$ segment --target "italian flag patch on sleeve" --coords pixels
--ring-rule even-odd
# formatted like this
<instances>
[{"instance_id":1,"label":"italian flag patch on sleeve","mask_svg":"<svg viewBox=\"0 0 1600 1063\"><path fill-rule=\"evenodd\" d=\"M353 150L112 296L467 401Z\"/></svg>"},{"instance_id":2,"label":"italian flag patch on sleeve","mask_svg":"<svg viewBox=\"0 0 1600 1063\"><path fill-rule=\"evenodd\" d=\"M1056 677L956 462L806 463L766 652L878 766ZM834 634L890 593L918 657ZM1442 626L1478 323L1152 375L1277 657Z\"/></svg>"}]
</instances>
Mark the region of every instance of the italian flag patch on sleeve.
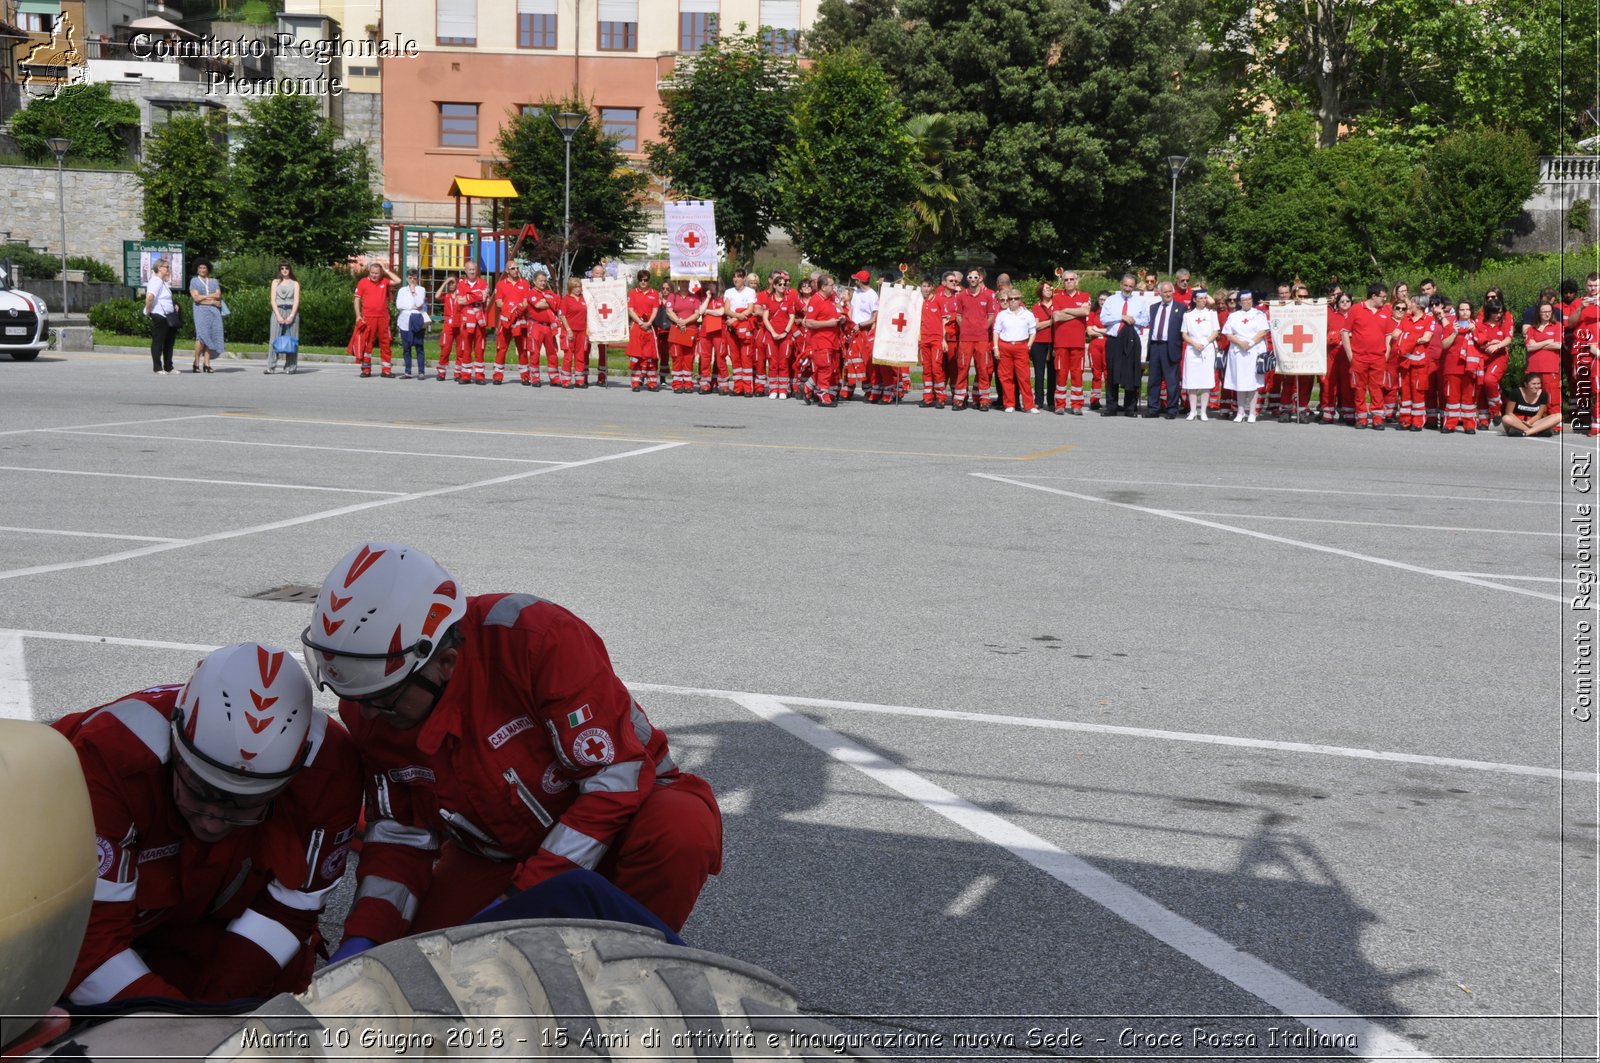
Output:
<instances>
[{"instance_id":1,"label":"italian flag patch on sleeve","mask_svg":"<svg viewBox=\"0 0 1600 1063\"><path fill-rule=\"evenodd\" d=\"M566 718L566 723L569 728L576 728L588 722L592 716L589 706L586 704L576 710L568 714Z\"/></svg>"}]
</instances>

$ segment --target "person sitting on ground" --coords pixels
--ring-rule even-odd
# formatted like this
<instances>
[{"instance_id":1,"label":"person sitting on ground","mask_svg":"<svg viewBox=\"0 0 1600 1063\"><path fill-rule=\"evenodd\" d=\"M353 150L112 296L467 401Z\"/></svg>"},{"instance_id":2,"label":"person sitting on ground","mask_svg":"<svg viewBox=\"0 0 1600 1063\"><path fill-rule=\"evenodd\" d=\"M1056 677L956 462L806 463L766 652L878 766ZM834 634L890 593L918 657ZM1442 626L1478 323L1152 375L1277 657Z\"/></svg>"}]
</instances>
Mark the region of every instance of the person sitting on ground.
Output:
<instances>
[{"instance_id":1,"label":"person sitting on ground","mask_svg":"<svg viewBox=\"0 0 1600 1063\"><path fill-rule=\"evenodd\" d=\"M634 922L680 930L708 877L721 871L721 815L708 782L677 768L666 739L614 672L603 642L589 626L562 607L525 593L467 596L449 572L421 550L390 543L367 543L345 555L324 581L302 640L314 681L340 695L339 711L362 754L368 813L355 895L335 961L404 935L458 925L497 905L524 915L574 914L571 908L527 907L527 894L575 875L590 898L603 893L610 908L648 909ZM615 918L597 903L585 914Z\"/></svg>"},{"instance_id":2,"label":"person sitting on ground","mask_svg":"<svg viewBox=\"0 0 1600 1063\"><path fill-rule=\"evenodd\" d=\"M67 991L69 1004L86 1008L136 996L216 1002L302 991L309 983L319 943L318 918L328 896L342 878L360 810L361 782L357 752L344 728L313 708L311 683L291 655L275 647L243 642L216 650L200 662L186 684L149 687L95 708L63 717L51 725L71 742L79 757L92 806L98 864L93 906Z\"/></svg>"},{"instance_id":3,"label":"person sitting on ground","mask_svg":"<svg viewBox=\"0 0 1600 1063\"><path fill-rule=\"evenodd\" d=\"M1549 437L1560 431L1562 413L1553 407L1550 396L1544 389L1542 376L1537 373L1528 373L1519 387L1505 387L1502 402L1502 425L1508 437Z\"/></svg>"}]
</instances>

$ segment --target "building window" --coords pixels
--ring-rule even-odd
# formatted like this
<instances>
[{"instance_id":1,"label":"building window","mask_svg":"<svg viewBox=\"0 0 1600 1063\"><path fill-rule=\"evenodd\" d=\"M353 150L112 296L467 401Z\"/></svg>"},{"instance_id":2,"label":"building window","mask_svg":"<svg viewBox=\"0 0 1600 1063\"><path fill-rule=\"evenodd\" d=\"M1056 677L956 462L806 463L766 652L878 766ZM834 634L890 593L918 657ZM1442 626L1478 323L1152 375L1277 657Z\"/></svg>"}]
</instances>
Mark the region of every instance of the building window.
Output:
<instances>
[{"instance_id":1,"label":"building window","mask_svg":"<svg viewBox=\"0 0 1600 1063\"><path fill-rule=\"evenodd\" d=\"M614 139L617 150L624 152L637 152L639 139L639 110L635 109L602 107L599 111L604 135Z\"/></svg>"},{"instance_id":2,"label":"building window","mask_svg":"<svg viewBox=\"0 0 1600 1063\"><path fill-rule=\"evenodd\" d=\"M800 11L800 0L761 0L760 10L761 37L764 48L771 53L787 55L797 53L799 45Z\"/></svg>"},{"instance_id":3,"label":"building window","mask_svg":"<svg viewBox=\"0 0 1600 1063\"><path fill-rule=\"evenodd\" d=\"M557 45L557 0L517 0L517 19L518 47L532 49L555 49Z\"/></svg>"},{"instance_id":4,"label":"building window","mask_svg":"<svg viewBox=\"0 0 1600 1063\"><path fill-rule=\"evenodd\" d=\"M34 33L49 34L53 31L55 15L23 12L18 15L18 27L25 32Z\"/></svg>"},{"instance_id":5,"label":"building window","mask_svg":"<svg viewBox=\"0 0 1600 1063\"><path fill-rule=\"evenodd\" d=\"M480 105L476 103L439 103L439 143L441 147L456 148L476 148L478 144L478 120Z\"/></svg>"},{"instance_id":6,"label":"building window","mask_svg":"<svg viewBox=\"0 0 1600 1063\"><path fill-rule=\"evenodd\" d=\"M351 66L346 69L346 73L352 77L377 77L379 74L379 68L375 66Z\"/></svg>"},{"instance_id":7,"label":"building window","mask_svg":"<svg viewBox=\"0 0 1600 1063\"><path fill-rule=\"evenodd\" d=\"M439 46L477 46L477 19L476 0L437 0L436 41Z\"/></svg>"},{"instance_id":8,"label":"building window","mask_svg":"<svg viewBox=\"0 0 1600 1063\"><path fill-rule=\"evenodd\" d=\"M638 0L598 0L598 49L608 51L636 51L638 46Z\"/></svg>"},{"instance_id":9,"label":"building window","mask_svg":"<svg viewBox=\"0 0 1600 1063\"><path fill-rule=\"evenodd\" d=\"M683 52L695 52L717 40L720 0L680 0L680 29L679 50Z\"/></svg>"}]
</instances>

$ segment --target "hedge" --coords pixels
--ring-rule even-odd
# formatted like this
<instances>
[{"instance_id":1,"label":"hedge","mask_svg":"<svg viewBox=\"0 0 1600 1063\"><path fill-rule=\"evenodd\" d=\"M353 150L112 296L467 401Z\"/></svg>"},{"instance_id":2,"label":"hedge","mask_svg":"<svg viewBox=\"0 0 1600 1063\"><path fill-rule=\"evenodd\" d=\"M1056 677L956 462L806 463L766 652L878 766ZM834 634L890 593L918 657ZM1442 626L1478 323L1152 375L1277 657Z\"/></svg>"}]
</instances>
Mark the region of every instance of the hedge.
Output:
<instances>
[{"instance_id":1,"label":"hedge","mask_svg":"<svg viewBox=\"0 0 1600 1063\"><path fill-rule=\"evenodd\" d=\"M348 290L307 290L302 292L300 339L302 344L342 346L347 343L354 327L352 296ZM224 287L224 298L231 312L224 322L224 333L228 346L268 344L270 313L268 291L258 287L231 293ZM149 336L150 332L141 297L110 300L93 307L88 314L94 328L125 335ZM192 307L187 299L183 299L184 324L179 333L181 338L193 338Z\"/></svg>"}]
</instances>

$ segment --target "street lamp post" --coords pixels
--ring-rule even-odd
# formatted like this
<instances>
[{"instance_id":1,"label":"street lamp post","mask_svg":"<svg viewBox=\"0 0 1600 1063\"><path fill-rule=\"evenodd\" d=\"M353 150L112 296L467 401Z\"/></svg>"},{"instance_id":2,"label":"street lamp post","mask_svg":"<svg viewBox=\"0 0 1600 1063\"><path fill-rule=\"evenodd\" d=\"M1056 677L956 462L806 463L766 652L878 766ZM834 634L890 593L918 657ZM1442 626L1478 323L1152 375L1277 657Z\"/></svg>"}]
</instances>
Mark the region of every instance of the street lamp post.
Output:
<instances>
[{"instance_id":1,"label":"street lamp post","mask_svg":"<svg viewBox=\"0 0 1600 1063\"><path fill-rule=\"evenodd\" d=\"M1179 176L1189 160L1188 156L1175 155L1167 157L1171 176L1171 209L1169 225L1169 257L1167 274L1168 278L1172 278L1174 267L1176 200L1176 187Z\"/></svg>"},{"instance_id":2,"label":"street lamp post","mask_svg":"<svg viewBox=\"0 0 1600 1063\"><path fill-rule=\"evenodd\" d=\"M552 120L563 137L565 149L565 183L563 237L560 286L558 290L565 293L571 267L570 234L571 152L572 139L588 118L587 112L562 111L552 114Z\"/></svg>"},{"instance_id":3,"label":"street lamp post","mask_svg":"<svg viewBox=\"0 0 1600 1063\"><path fill-rule=\"evenodd\" d=\"M53 137L47 141L56 159L58 174L58 205L60 212L62 315L64 327L68 309L66 218L64 196L64 183L63 168L64 158L71 145L70 139L63 137Z\"/></svg>"}]
</instances>

